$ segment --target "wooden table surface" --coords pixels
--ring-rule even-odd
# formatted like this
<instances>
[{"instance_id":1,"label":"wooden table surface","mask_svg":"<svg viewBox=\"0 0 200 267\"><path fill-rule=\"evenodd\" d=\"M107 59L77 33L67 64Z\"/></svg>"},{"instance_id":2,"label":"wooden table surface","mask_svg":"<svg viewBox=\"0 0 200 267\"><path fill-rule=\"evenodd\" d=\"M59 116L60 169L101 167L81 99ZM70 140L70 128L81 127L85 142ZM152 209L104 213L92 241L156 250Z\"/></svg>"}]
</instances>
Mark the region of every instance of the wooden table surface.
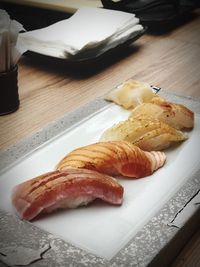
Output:
<instances>
[{"instance_id":1,"label":"wooden table surface","mask_svg":"<svg viewBox=\"0 0 200 267\"><path fill-rule=\"evenodd\" d=\"M13 4L21 5L40 8L65 12L72 13L74 13L78 8L87 6L92 7L102 7L102 4L100 0L63 0L65 1L61 0L3 0L3 2L5 2Z\"/></svg>"},{"instance_id":2,"label":"wooden table surface","mask_svg":"<svg viewBox=\"0 0 200 267\"><path fill-rule=\"evenodd\" d=\"M17 112L4 116L0 116L0 148L4 150L21 140L25 137L35 132L61 117L66 113L70 112L102 95L130 77L153 84L182 95L188 95L200 97L200 13L197 9L192 17L168 33L160 35L146 33L130 47L109 55L94 62L79 64L70 64L64 61L30 55L23 56L19 62L18 81L20 100L20 107ZM173 263L173 267L181 266L195 267L200 266L200 232L197 232L178 257Z\"/></svg>"}]
</instances>

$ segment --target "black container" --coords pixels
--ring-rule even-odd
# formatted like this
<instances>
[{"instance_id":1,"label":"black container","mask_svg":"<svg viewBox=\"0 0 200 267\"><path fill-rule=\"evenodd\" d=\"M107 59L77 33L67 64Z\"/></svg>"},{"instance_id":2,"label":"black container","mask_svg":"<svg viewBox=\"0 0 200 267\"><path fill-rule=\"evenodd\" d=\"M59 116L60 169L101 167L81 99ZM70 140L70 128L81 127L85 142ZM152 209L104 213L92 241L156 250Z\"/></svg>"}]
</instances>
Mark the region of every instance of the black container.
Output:
<instances>
[{"instance_id":1,"label":"black container","mask_svg":"<svg viewBox=\"0 0 200 267\"><path fill-rule=\"evenodd\" d=\"M20 103L19 99L18 88L18 69L17 64L13 69L7 72L0 73L0 115L5 115L11 113L15 111L19 108L19 103Z\"/></svg>"}]
</instances>

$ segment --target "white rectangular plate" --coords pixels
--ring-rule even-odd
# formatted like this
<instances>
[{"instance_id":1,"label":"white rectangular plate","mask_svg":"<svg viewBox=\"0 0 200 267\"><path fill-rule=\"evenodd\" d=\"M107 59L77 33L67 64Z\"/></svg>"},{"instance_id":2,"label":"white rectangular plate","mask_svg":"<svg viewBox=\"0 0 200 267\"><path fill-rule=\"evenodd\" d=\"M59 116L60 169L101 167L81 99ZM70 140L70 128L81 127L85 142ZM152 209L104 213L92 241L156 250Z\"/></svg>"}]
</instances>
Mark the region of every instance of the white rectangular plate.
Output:
<instances>
[{"instance_id":1,"label":"white rectangular plate","mask_svg":"<svg viewBox=\"0 0 200 267\"><path fill-rule=\"evenodd\" d=\"M199 169L200 161L199 153L200 149L200 144L199 140L200 132L200 117L198 114L195 119L195 127L189 134L189 139L175 147L166 151L167 156L167 160L166 164L152 175L148 177L136 180L124 179L119 179L124 188L124 198L123 205L119 207L96 201L87 207L70 210L59 211L38 219L33 222L36 226L56 235L64 240L98 256L110 260L121 248L125 246L153 215L160 210L163 205L167 202L184 183L189 180L193 173ZM69 152L78 147L98 141L103 131L115 123L127 118L128 112L118 106L112 104L96 113L92 116L45 143L22 160L3 173L0 179L0 208L14 214L11 204L11 193L14 186L33 177L49 171L53 170L58 161Z\"/></svg>"}]
</instances>

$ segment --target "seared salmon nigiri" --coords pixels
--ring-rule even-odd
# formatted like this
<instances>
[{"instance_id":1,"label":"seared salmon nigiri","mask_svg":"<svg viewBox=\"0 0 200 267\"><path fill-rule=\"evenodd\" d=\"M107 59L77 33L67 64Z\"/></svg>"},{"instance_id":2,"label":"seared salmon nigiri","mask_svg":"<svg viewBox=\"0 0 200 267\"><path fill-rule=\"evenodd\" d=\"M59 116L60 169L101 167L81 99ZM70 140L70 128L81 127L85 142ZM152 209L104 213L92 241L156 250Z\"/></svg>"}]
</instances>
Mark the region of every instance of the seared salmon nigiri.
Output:
<instances>
[{"instance_id":1,"label":"seared salmon nigiri","mask_svg":"<svg viewBox=\"0 0 200 267\"><path fill-rule=\"evenodd\" d=\"M20 184L15 187L12 196L12 203L16 211L21 218L27 220L31 220L41 213L48 213L59 208L75 208L81 205L85 205L97 198L101 199L109 203L117 205L122 204L123 194L123 187L119 184L115 178L91 170L83 169L68 169L65 171L53 171L39 176Z\"/></svg>"},{"instance_id":2,"label":"seared salmon nigiri","mask_svg":"<svg viewBox=\"0 0 200 267\"><path fill-rule=\"evenodd\" d=\"M166 159L166 155L162 152L158 151L148 152L142 150L138 147L126 141L109 141L107 142L100 142L82 147L74 150L67 155L58 163L57 168L59 170L66 170L71 167L91 169L94 170L111 175L120 175L132 178L137 178L144 177L150 175L164 164Z\"/></svg>"}]
</instances>

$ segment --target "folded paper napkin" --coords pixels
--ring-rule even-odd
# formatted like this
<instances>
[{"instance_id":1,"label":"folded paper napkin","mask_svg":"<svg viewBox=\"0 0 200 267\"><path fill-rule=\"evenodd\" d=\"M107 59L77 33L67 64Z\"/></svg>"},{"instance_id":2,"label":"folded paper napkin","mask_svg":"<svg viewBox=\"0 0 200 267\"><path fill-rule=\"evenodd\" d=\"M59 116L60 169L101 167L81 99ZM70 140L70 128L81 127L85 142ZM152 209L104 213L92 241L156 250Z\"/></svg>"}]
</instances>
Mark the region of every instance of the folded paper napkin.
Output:
<instances>
[{"instance_id":1,"label":"folded paper napkin","mask_svg":"<svg viewBox=\"0 0 200 267\"><path fill-rule=\"evenodd\" d=\"M96 56L122 43L143 31L143 26L139 24L139 19L135 17L135 15L120 11L116 11L98 8L85 8L87 7L76 10L78 11L68 19L63 20L44 28L23 33L20 34L19 40L23 41L27 46L28 50L47 55L60 58L68 58L79 55L82 57Z\"/></svg>"}]
</instances>

